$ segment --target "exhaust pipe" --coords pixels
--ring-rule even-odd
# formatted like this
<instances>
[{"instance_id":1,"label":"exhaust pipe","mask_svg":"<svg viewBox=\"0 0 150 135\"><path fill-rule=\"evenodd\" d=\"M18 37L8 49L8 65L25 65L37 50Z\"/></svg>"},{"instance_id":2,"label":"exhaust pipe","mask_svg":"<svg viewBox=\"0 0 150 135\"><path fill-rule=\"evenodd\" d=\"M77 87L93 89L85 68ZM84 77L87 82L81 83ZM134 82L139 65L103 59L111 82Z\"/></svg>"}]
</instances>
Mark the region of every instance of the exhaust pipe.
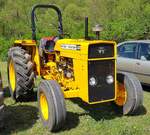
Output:
<instances>
[{"instance_id":1,"label":"exhaust pipe","mask_svg":"<svg viewBox=\"0 0 150 135\"><path fill-rule=\"evenodd\" d=\"M88 17L85 17L85 40L88 40L89 39L88 34Z\"/></svg>"}]
</instances>

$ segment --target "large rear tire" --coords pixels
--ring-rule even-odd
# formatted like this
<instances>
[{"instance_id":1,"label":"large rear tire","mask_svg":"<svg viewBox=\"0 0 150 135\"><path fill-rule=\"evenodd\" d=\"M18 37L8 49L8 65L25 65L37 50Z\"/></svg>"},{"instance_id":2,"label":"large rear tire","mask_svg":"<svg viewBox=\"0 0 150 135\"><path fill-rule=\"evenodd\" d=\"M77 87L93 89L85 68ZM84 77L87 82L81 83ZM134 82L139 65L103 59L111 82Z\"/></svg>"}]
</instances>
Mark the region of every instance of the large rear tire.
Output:
<instances>
[{"instance_id":1,"label":"large rear tire","mask_svg":"<svg viewBox=\"0 0 150 135\"><path fill-rule=\"evenodd\" d=\"M59 130L64 124L66 117L66 110L64 98L63 94L59 85L56 81L50 80L45 80L41 82L38 89L38 103L40 114L41 119L44 126L48 128L49 130L54 132Z\"/></svg>"},{"instance_id":2,"label":"large rear tire","mask_svg":"<svg viewBox=\"0 0 150 135\"><path fill-rule=\"evenodd\" d=\"M11 97L17 101L22 101L26 100L30 98L33 92L34 79L33 64L31 61L31 56L27 53L28 52L20 47L11 47L8 53L8 74L9 88L11 96Z\"/></svg>"},{"instance_id":3,"label":"large rear tire","mask_svg":"<svg viewBox=\"0 0 150 135\"><path fill-rule=\"evenodd\" d=\"M137 78L132 74L124 72L121 72L117 74L117 79L118 83L117 88L117 97L115 102L118 106L121 111L123 115L131 114L135 114L143 104L143 92L141 84Z\"/></svg>"}]
</instances>

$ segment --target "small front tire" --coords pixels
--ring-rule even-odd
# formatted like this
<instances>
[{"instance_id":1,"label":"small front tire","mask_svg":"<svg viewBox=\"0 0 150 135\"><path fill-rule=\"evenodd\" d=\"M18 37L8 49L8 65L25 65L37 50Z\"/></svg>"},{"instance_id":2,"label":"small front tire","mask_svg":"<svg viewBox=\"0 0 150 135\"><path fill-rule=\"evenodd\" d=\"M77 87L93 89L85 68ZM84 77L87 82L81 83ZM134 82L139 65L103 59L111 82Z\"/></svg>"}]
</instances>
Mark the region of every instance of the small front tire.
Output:
<instances>
[{"instance_id":1,"label":"small front tire","mask_svg":"<svg viewBox=\"0 0 150 135\"><path fill-rule=\"evenodd\" d=\"M138 110L143 104L143 92L141 84L137 78L132 74L124 72L121 72L117 74L117 79L118 83L117 88L117 97L115 101L116 105L117 105L119 110L121 110L121 113L124 115L131 114L135 114Z\"/></svg>"},{"instance_id":2,"label":"small front tire","mask_svg":"<svg viewBox=\"0 0 150 135\"><path fill-rule=\"evenodd\" d=\"M49 129L49 130L54 132L59 130L64 124L66 117L66 110L64 98L63 94L59 85L56 81L52 80L43 80L40 84L38 88L38 105L40 113L40 115L43 125Z\"/></svg>"}]
</instances>

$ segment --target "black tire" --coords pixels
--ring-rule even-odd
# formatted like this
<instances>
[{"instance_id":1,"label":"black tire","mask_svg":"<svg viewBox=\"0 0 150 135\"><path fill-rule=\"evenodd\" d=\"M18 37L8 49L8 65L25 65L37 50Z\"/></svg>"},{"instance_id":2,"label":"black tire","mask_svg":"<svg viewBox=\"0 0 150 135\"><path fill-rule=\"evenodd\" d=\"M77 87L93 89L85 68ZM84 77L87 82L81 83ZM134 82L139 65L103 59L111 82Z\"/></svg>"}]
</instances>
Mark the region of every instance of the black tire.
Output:
<instances>
[{"instance_id":1,"label":"black tire","mask_svg":"<svg viewBox=\"0 0 150 135\"><path fill-rule=\"evenodd\" d=\"M0 72L0 106L2 106L4 102L4 96L3 87L1 74Z\"/></svg>"},{"instance_id":2,"label":"black tire","mask_svg":"<svg viewBox=\"0 0 150 135\"><path fill-rule=\"evenodd\" d=\"M13 47L9 49L8 56L8 74L9 88L11 96L11 97L17 101L21 101L28 100L31 96L33 92L34 81L34 77L33 64L31 60L31 56L27 53L28 52L20 47ZM15 81L16 85L15 84L15 88L13 91L12 89L10 81L10 73L9 68L10 62L12 62L14 66L15 77Z\"/></svg>"},{"instance_id":3,"label":"black tire","mask_svg":"<svg viewBox=\"0 0 150 135\"><path fill-rule=\"evenodd\" d=\"M4 104L4 96L3 91L0 91L0 106Z\"/></svg>"},{"instance_id":4,"label":"black tire","mask_svg":"<svg viewBox=\"0 0 150 135\"><path fill-rule=\"evenodd\" d=\"M43 125L49 129L50 131L55 132L62 128L65 122L66 116L66 110L64 98L63 94L59 85L56 81L50 80L43 80L40 84L38 90L38 105L40 113L40 115ZM43 94L45 95L48 106L48 118L46 119L44 118L44 114L42 112L41 103L40 99L41 100L40 96Z\"/></svg>"},{"instance_id":5,"label":"black tire","mask_svg":"<svg viewBox=\"0 0 150 135\"><path fill-rule=\"evenodd\" d=\"M2 81L1 72L0 73L0 91L3 91L3 85Z\"/></svg>"},{"instance_id":6,"label":"black tire","mask_svg":"<svg viewBox=\"0 0 150 135\"><path fill-rule=\"evenodd\" d=\"M131 114L136 114L141 106L143 106L143 90L141 84L137 78L132 74L124 72L121 72L117 73L117 81L120 83L124 83L127 94L127 98L125 104L121 107L119 108L122 110L122 114L124 115Z\"/></svg>"}]
</instances>

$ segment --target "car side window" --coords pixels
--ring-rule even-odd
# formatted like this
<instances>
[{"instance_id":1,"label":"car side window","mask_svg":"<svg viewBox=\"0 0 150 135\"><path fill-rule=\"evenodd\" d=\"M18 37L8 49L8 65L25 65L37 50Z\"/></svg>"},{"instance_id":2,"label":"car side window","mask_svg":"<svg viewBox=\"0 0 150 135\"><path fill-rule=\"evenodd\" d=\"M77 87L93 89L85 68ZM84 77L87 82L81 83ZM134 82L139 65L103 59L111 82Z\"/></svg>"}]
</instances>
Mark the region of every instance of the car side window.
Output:
<instances>
[{"instance_id":1,"label":"car side window","mask_svg":"<svg viewBox=\"0 0 150 135\"><path fill-rule=\"evenodd\" d=\"M135 59L136 57L136 49L137 51L136 47L137 49L137 44L135 43L125 43L127 44L120 45L118 48L118 57L122 57Z\"/></svg>"},{"instance_id":2,"label":"car side window","mask_svg":"<svg viewBox=\"0 0 150 135\"><path fill-rule=\"evenodd\" d=\"M150 42L149 44L147 43L141 43L140 46L139 59L143 60L147 61L145 60L149 61L150 59Z\"/></svg>"}]
</instances>

